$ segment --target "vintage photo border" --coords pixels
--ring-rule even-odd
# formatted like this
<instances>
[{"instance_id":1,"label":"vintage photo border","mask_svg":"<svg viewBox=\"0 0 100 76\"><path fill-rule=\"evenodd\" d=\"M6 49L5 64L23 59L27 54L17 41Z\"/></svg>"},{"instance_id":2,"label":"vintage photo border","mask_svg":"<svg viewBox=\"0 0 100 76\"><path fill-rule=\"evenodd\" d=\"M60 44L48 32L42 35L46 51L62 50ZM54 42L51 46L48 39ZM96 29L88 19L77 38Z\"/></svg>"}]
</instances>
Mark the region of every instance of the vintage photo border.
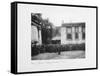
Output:
<instances>
[{"instance_id":1,"label":"vintage photo border","mask_svg":"<svg viewBox=\"0 0 100 76\"><path fill-rule=\"evenodd\" d=\"M38 73L51 72L55 72L68 71L72 71L83 70L87 70L98 69L98 7L96 6L91 6L77 5L62 4L56 4L46 3L42 3L28 2L12 2L11 5L11 73L15 74L19 74L34 73ZM18 29L17 22L17 4L30 4L43 5L47 5L58 6L62 6L75 7L90 8L96 8L96 68L91 68L93 67L89 68L85 68L77 69L73 69L59 70L44 71L37 71L33 72L35 71L25 72L18 72L17 69L18 69L17 66L18 65L17 62L18 64L17 57L17 43L18 45L17 36L18 36L17 33L18 35L17 31L18 33L17 29L18 31L17 27Z\"/></svg>"}]
</instances>

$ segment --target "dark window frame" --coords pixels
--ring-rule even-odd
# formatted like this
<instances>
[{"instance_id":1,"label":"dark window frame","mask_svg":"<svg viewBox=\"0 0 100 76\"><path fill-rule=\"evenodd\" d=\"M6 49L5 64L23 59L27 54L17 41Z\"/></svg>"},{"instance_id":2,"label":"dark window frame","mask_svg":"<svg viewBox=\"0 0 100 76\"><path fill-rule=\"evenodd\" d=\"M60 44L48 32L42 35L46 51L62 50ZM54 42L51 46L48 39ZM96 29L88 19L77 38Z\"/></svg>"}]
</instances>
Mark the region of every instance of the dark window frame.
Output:
<instances>
[{"instance_id":1,"label":"dark window frame","mask_svg":"<svg viewBox=\"0 0 100 76\"><path fill-rule=\"evenodd\" d=\"M69 34L67 29L66 32L67 30L67 40L72 40L72 27L67 27L68 30L69 28L71 32Z\"/></svg>"},{"instance_id":2,"label":"dark window frame","mask_svg":"<svg viewBox=\"0 0 100 76\"><path fill-rule=\"evenodd\" d=\"M82 39L85 40L85 27L82 27Z\"/></svg>"},{"instance_id":3,"label":"dark window frame","mask_svg":"<svg viewBox=\"0 0 100 76\"><path fill-rule=\"evenodd\" d=\"M79 27L77 27L79 26L75 27L75 40L79 40Z\"/></svg>"}]
</instances>

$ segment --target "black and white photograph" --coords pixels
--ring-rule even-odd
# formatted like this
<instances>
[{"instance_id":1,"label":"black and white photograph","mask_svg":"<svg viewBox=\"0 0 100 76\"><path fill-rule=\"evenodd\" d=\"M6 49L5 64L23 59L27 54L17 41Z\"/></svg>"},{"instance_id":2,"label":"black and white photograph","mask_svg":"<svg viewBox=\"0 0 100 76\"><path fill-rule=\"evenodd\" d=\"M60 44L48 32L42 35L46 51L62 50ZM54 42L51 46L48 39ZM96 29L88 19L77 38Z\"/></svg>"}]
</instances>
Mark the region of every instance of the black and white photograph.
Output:
<instances>
[{"instance_id":1,"label":"black and white photograph","mask_svg":"<svg viewBox=\"0 0 100 76\"><path fill-rule=\"evenodd\" d=\"M97 7L95 6L76 5L60 4L39 3L26 2L13 2L11 5L11 39L12 45L11 54L11 72L14 73L28 73L49 72L64 71L77 70L96 69L97 69L97 13L98 15Z\"/></svg>"},{"instance_id":2,"label":"black and white photograph","mask_svg":"<svg viewBox=\"0 0 100 76\"><path fill-rule=\"evenodd\" d=\"M82 59L85 58L85 30L86 22L75 22L71 20L69 23L66 21L67 15L65 15L65 19L63 18L64 19L59 22L59 17L60 19L59 15L53 14L53 10L52 12L48 17L42 18L43 14L41 13L31 13L31 48L32 46L31 50L31 54L32 60L42 60L59 59L74 59L78 58ZM55 21L54 23L50 21L50 17L52 20L52 17ZM64 16L63 12L59 12L60 14L60 16ZM55 17L53 15L57 16L58 18ZM45 13L44 15L45 16ZM56 23L57 22L59 23Z\"/></svg>"}]
</instances>

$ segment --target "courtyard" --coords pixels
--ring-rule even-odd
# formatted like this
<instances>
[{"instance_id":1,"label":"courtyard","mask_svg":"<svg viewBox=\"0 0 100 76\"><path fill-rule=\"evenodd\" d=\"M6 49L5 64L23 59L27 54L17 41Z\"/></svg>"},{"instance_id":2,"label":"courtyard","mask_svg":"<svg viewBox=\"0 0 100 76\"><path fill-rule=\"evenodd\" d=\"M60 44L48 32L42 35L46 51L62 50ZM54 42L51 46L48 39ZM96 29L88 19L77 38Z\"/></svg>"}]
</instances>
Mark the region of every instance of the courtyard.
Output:
<instances>
[{"instance_id":1,"label":"courtyard","mask_svg":"<svg viewBox=\"0 0 100 76\"><path fill-rule=\"evenodd\" d=\"M78 51L74 50L76 51L64 51L60 53L60 55L57 53L42 53L32 57L32 60L42 60L55 59L74 59L85 58L85 51L81 50L76 50Z\"/></svg>"}]
</instances>

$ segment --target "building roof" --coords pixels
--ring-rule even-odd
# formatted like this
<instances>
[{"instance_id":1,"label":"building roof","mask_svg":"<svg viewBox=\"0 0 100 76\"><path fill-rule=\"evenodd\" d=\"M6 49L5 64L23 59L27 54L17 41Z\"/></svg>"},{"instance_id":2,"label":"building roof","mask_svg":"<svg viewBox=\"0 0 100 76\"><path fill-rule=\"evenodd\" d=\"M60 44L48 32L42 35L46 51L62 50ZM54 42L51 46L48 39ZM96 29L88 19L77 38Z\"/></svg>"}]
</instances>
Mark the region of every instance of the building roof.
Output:
<instances>
[{"instance_id":1,"label":"building roof","mask_svg":"<svg viewBox=\"0 0 100 76\"><path fill-rule=\"evenodd\" d=\"M78 23L64 23L63 22L62 27L74 27L72 26L76 27L74 26L80 26L85 27L85 22L80 22Z\"/></svg>"}]
</instances>

